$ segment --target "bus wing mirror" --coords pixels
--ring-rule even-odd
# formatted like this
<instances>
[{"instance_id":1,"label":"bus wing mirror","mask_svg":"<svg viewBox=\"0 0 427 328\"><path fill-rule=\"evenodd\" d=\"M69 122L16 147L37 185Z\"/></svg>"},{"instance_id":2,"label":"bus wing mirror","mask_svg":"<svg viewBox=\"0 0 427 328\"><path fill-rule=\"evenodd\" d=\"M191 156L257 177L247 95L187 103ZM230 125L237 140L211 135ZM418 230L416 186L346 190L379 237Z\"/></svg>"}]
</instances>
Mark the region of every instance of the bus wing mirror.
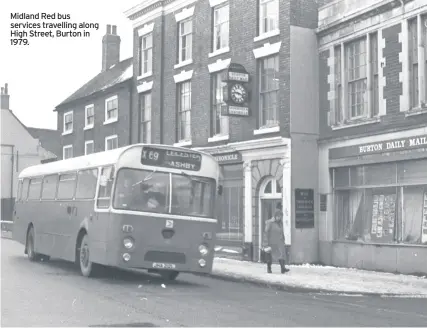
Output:
<instances>
[{"instance_id":1,"label":"bus wing mirror","mask_svg":"<svg viewBox=\"0 0 427 328\"><path fill-rule=\"evenodd\" d=\"M223 187L224 186L220 185L218 187L218 195L220 195L221 196L223 192Z\"/></svg>"}]
</instances>

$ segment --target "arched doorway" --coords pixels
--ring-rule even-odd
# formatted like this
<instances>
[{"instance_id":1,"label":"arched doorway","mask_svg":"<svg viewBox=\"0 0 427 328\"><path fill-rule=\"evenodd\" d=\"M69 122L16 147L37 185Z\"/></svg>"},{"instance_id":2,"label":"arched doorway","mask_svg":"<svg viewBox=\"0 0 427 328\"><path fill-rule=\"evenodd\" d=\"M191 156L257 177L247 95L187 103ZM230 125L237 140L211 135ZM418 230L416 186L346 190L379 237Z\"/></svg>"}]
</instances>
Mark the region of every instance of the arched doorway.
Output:
<instances>
[{"instance_id":1,"label":"arched doorway","mask_svg":"<svg viewBox=\"0 0 427 328\"><path fill-rule=\"evenodd\" d=\"M259 232L259 245L262 246L263 239L264 235L265 222L273 217L278 205L282 203L282 190L278 180L273 177L269 177L263 181L260 187L259 194Z\"/></svg>"}]
</instances>

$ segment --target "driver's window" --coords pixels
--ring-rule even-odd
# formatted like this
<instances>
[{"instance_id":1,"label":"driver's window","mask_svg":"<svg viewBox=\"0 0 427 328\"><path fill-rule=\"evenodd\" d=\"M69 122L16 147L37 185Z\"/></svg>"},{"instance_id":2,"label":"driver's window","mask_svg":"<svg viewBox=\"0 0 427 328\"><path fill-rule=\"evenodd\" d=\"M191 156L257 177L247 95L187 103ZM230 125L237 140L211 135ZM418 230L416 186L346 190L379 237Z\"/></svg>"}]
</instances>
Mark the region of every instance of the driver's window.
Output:
<instances>
[{"instance_id":1,"label":"driver's window","mask_svg":"<svg viewBox=\"0 0 427 328\"><path fill-rule=\"evenodd\" d=\"M99 188L97 202L97 207L100 208L108 208L110 204L112 188L114 180L114 167L112 166L108 166L101 169L101 173L98 180Z\"/></svg>"}]
</instances>

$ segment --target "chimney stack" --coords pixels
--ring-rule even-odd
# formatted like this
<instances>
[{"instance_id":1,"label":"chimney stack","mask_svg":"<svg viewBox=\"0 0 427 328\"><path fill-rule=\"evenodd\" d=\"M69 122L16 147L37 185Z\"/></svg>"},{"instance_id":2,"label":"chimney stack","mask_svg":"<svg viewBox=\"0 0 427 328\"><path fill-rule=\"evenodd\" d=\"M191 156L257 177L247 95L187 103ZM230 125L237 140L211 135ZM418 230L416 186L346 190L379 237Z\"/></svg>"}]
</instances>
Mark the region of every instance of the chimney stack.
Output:
<instances>
[{"instance_id":1,"label":"chimney stack","mask_svg":"<svg viewBox=\"0 0 427 328\"><path fill-rule=\"evenodd\" d=\"M103 38L102 43L102 71L106 71L113 65L117 64L120 59L120 44L121 40L117 33L117 25L107 25L107 29L106 33Z\"/></svg>"},{"instance_id":2,"label":"chimney stack","mask_svg":"<svg viewBox=\"0 0 427 328\"><path fill-rule=\"evenodd\" d=\"M10 96L8 93L8 85L9 84L5 83L5 86L1 88L1 109L10 109L9 106L9 100Z\"/></svg>"}]
</instances>

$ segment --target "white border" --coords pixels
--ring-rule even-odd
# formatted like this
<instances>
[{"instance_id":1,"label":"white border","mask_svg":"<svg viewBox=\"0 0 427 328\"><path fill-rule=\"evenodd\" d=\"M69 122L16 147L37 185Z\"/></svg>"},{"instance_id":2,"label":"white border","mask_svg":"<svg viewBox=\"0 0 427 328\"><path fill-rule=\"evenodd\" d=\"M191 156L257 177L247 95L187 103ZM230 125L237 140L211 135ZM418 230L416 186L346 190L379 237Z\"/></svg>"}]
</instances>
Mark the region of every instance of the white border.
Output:
<instances>
[{"instance_id":1,"label":"white border","mask_svg":"<svg viewBox=\"0 0 427 328\"><path fill-rule=\"evenodd\" d=\"M208 69L209 73L213 73L224 70L229 66L231 62L231 58L227 58L229 59L219 59L215 62L208 65Z\"/></svg>"},{"instance_id":2,"label":"white border","mask_svg":"<svg viewBox=\"0 0 427 328\"><path fill-rule=\"evenodd\" d=\"M253 50L254 57L257 59L269 56L274 54L279 53L281 46L282 42L280 41L281 42L273 43L274 44L266 43L262 47L254 49Z\"/></svg>"},{"instance_id":3,"label":"white border","mask_svg":"<svg viewBox=\"0 0 427 328\"><path fill-rule=\"evenodd\" d=\"M193 71L194 70L184 71L186 70L182 71L180 71L182 72L173 76L174 80L175 83L179 83L192 79Z\"/></svg>"},{"instance_id":4,"label":"white border","mask_svg":"<svg viewBox=\"0 0 427 328\"><path fill-rule=\"evenodd\" d=\"M146 92L152 90L154 81L146 82L145 80L143 83L137 86L137 92L140 93Z\"/></svg>"},{"instance_id":5,"label":"white border","mask_svg":"<svg viewBox=\"0 0 427 328\"><path fill-rule=\"evenodd\" d=\"M142 28L138 29L138 36L140 37L144 36L153 32L154 26L154 21L153 23L145 24Z\"/></svg>"},{"instance_id":6,"label":"white border","mask_svg":"<svg viewBox=\"0 0 427 328\"><path fill-rule=\"evenodd\" d=\"M177 23L189 18L193 16L194 15L195 7L194 5L193 7L185 8L181 11L176 14L175 15L175 19Z\"/></svg>"}]
</instances>

